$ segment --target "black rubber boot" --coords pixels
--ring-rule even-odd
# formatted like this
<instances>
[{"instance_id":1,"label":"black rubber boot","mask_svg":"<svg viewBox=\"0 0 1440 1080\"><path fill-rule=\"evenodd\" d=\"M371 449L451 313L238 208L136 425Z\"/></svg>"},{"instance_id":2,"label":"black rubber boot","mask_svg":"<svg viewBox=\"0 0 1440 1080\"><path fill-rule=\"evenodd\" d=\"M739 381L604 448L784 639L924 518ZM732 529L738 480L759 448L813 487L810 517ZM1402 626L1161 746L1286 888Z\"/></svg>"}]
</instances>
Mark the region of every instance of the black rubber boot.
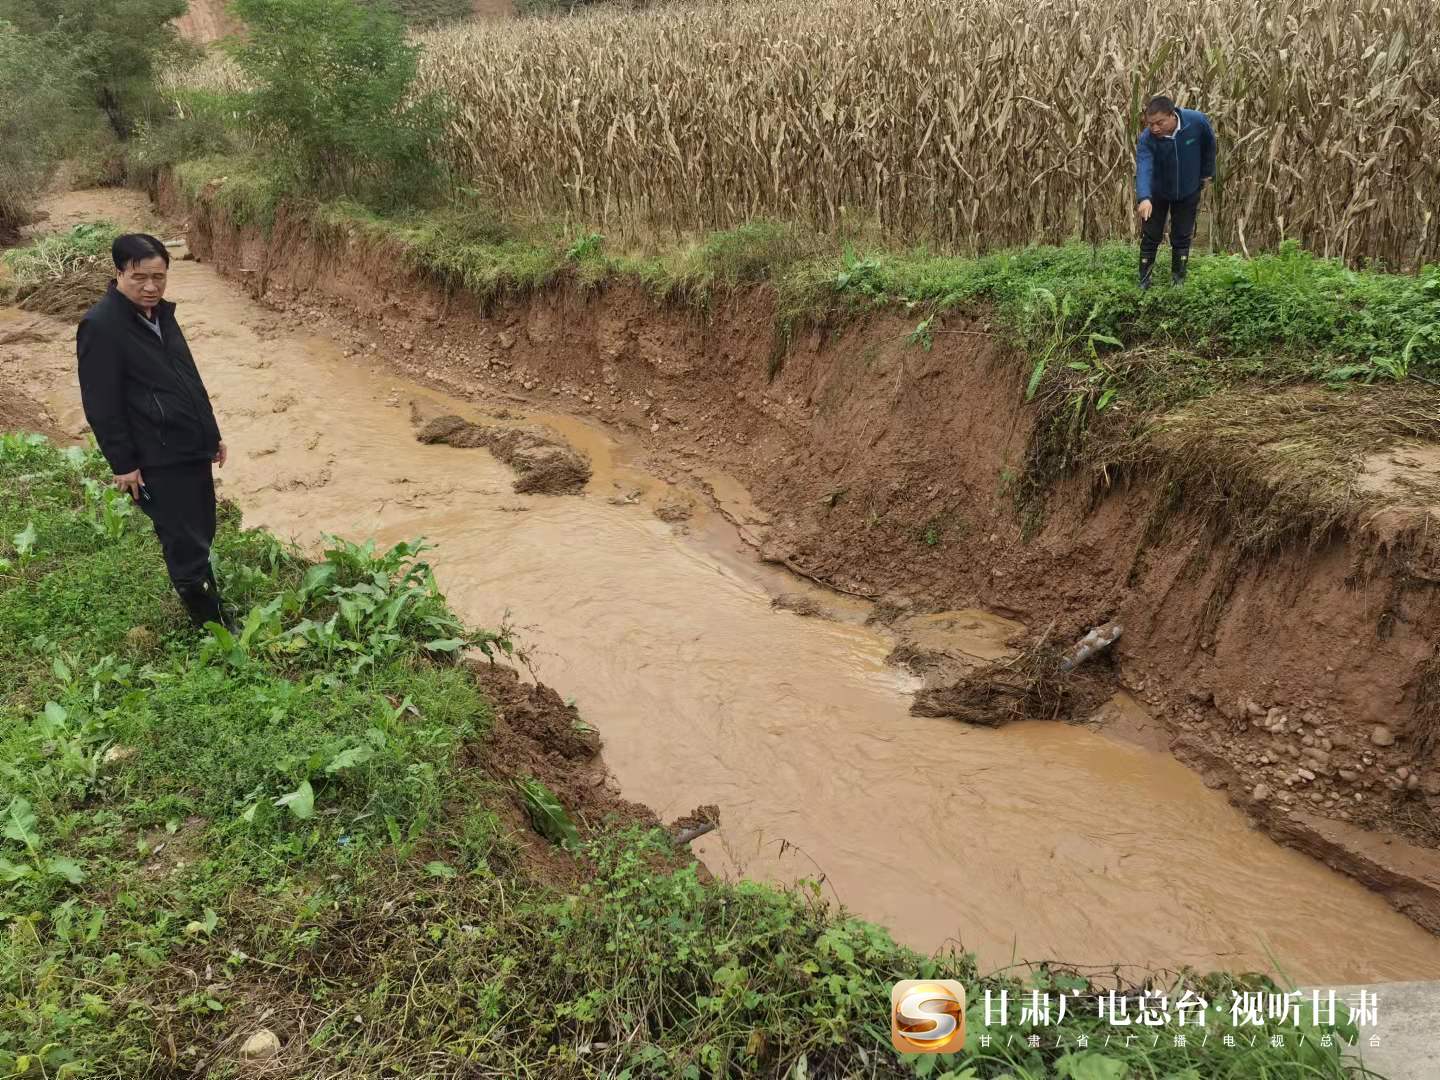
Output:
<instances>
[{"instance_id":1,"label":"black rubber boot","mask_svg":"<svg viewBox=\"0 0 1440 1080\"><path fill-rule=\"evenodd\" d=\"M220 613L220 622L227 629L233 632L237 632L239 628L239 623L234 617L233 612L225 603L216 578L212 569L208 576L208 581Z\"/></svg>"},{"instance_id":2,"label":"black rubber boot","mask_svg":"<svg viewBox=\"0 0 1440 1080\"><path fill-rule=\"evenodd\" d=\"M213 583L213 577L208 577L198 582L181 585L177 584L177 591L195 628L203 628L208 621L227 625L218 590Z\"/></svg>"},{"instance_id":3,"label":"black rubber boot","mask_svg":"<svg viewBox=\"0 0 1440 1080\"><path fill-rule=\"evenodd\" d=\"M1178 287L1184 284L1188 273L1188 255L1184 255L1177 258L1172 259L1172 285Z\"/></svg>"},{"instance_id":4,"label":"black rubber boot","mask_svg":"<svg viewBox=\"0 0 1440 1080\"><path fill-rule=\"evenodd\" d=\"M1141 290L1148 290L1151 285L1151 280L1153 268L1153 257L1149 257L1142 255L1140 260L1139 281L1139 286Z\"/></svg>"}]
</instances>

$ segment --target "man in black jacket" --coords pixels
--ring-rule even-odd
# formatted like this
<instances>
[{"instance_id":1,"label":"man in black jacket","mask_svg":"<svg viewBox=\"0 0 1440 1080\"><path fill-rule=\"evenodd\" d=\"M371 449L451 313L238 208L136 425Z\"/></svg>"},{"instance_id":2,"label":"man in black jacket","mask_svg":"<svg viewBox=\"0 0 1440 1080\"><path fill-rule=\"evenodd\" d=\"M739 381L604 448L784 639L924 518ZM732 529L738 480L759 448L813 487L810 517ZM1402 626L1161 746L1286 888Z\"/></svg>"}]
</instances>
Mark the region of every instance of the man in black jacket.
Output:
<instances>
[{"instance_id":1,"label":"man in black jacket","mask_svg":"<svg viewBox=\"0 0 1440 1080\"><path fill-rule=\"evenodd\" d=\"M206 390L174 314L175 305L163 299L170 259L163 243L147 233L118 236L111 247L116 276L104 297L87 311L77 329L77 353L82 402L86 418L113 472L113 485L126 492L152 520L172 582L196 627L210 621L228 623L210 563L210 550L216 530L216 500L211 464L223 467L227 455Z\"/></svg>"}]
</instances>

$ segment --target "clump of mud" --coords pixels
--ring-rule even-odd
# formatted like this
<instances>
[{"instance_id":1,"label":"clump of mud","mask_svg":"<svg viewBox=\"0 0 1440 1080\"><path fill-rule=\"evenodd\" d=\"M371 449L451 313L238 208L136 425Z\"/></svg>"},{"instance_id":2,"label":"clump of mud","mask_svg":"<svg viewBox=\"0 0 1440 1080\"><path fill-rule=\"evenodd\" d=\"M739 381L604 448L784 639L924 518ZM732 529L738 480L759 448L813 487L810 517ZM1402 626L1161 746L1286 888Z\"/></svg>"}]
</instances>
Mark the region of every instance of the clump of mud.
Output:
<instances>
[{"instance_id":1,"label":"clump of mud","mask_svg":"<svg viewBox=\"0 0 1440 1080\"><path fill-rule=\"evenodd\" d=\"M925 688L915 694L910 711L914 715L955 719L975 725L993 727L1024 719L1061 719L1071 714L1074 707L1071 680L1061 672L1064 653L1042 643L1017 657L993 662L961 678L951 685Z\"/></svg>"},{"instance_id":2,"label":"clump of mud","mask_svg":"<svg viewBox=\"0 0 1440 1080\"><path fill-rule=\"evenodd\" d=\"M495 707L495 722L482 751L493 774L507 777L532 776L552 790L585 833L612 814L625 821L658 827L659 819L650 809L624 800L605 782L607 774L600 756L601 741L597 731L582 722L575 706L565 704L556 691L546 685L523 682L514 669L481 661L468 664L478 686Z\"/></svg>"},{"instance_id":3,"label":"clump of mud","mask_svg":"<svg viewBox=\"0 0 1440 1080\"><path fill-rule=\"evenodd\" d=\"M775 597L771 602L771 607L778 610L786 610L803 617L822 618L828 617L824 608L811 597L800 593L786 593Z\"/></svg>"},{"instance_id":4,"label":"clump of mud","mask_svg":"<svg viewBox=\"0 0 1440 1080\"><path fill-rule=\"evenodd\" d=\"M718 806L711 804L704 804L671 822L668 828L673 832L682 832L688 829L692 829L705 825L714 825L720 822L720 812Z\"/></svg>"},{"instance_id":5,"label":"clump of mud","mask_svg":"<svg viewBox=\"0 0 1440 1080\"><path fill-rule=\"evenodd\" d=\"M711 804L704 804L675 820L667 828L673 842L679 847L683 846L715 830L720 825L720 812L718 806Z\"/></svg>"},{"instance_id":6,"label":"clump of mud","mask_svg":"<svg viewBox=\"0 0 1440 1080\"><path fill-rule=\"evenodd\" d=\"M688 501L678 498L673 498L661 502L654 510L655 515L659 520L669 523L674 523L688 520L694 514L694 506Z\"/></svg>"},{"instance_id":7,"label":"clump of mud","mask_svg":"<svg viewBox=\"0 0 1440 1080\"><path fill-rule=\"evenodd\" d=\"M45 407L17 389L0 384L0 432L22 431L33 432L45 435L55 442L64 442L64 436L53 423Z\"/></svg>"},{"instance_id":8,"label":"clump of mud","mask_svg":"<svg viewBox=\"0 0 1440 1080\"><path fill-rule=\"evenodd\" d=\"M455 415L446 415L429 420L416 435L419 442L430 444L440 443L461 448L486 448L518 473L512 489L518 493L563 494L580 492L591 477L589 460L578 452L532 429L487 426L473 423Z\"/></svg>"}]
</instances>

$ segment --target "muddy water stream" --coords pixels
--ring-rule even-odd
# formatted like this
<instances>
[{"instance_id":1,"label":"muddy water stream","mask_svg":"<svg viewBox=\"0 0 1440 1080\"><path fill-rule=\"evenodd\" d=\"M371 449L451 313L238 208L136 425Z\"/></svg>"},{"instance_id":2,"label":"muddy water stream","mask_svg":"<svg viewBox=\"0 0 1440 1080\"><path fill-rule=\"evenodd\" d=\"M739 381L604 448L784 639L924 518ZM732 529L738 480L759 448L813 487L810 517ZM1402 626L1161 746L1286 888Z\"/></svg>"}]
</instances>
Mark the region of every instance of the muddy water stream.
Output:
<instances>
[{"instance_id":1,"label":"muddy water stream","mask_svg":"<svg viewBox=\"0 0 1440 1080\"><path fill-rule=\"evenodd\" d=\"M858 623L844 602L810 591L842 619L828 622L771 609L771 595L807 586L757 565L724 519L704 509L681 531L650 512L667 487L626 465L625 451L600 430L574 418L535 416L592 456L596 476L581 497L519 496L510 491L513 474L484 451L420 445L414 439L409 406L485 419L486 410L410 385L322 338L272 330L276 318L205 266L176 262L169 290L214 395L231 453L221 492L242 505L247 521L312 544L323 531L386 542L425 535L444 590L469 622L493 625L509 612L537 657L537 669L605 737L606 759L627 797L646 803L667 819L706 802L720 805L724 826L696 846L716 872L782 880L824 875L826 892L923 950L953 941L980 952L984 965L1053 957L1074 963L1279 969L1298 980L1355 982L1440 976L1440 943L1357 884L1253 832L1223 798L1170 758L1073 727L1038 723L991 731L907 714L912 678L883 663L893 640ZM26 348L27 377L71 431L81 427L68 327ZM976 617L926 623L977 656L994 655L1009 628L1003 619ZM716 492L743 503L743 492L720 481Z\"/></svg>"}]
</instances>

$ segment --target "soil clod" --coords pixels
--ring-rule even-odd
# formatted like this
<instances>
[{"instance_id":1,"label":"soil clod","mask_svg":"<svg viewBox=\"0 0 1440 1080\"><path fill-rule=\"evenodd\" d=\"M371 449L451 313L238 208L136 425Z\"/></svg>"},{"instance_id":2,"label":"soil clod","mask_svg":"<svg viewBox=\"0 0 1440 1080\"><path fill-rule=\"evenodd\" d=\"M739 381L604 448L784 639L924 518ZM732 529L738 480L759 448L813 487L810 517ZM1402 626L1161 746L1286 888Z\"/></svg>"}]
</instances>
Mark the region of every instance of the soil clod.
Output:
<instances>
[{"instance_id":1,"label":"soil clod","mask_svg":"<svg viewBox=\"0 0 1440 1080\"><path fill-rule=\"evenodd\" d=\"M774 597L771 602L771 607L775 609L789 611L803 617L811 617L822 618L826 617L825 609L811 597L802 593L787 593Z\"/></svg>"},{"instance_id":2,"label":"soil clod","mask_svg":"<svg viewBox=\"0 0 1440 1080\"><path fill-rule=\"evenodd\" d=\"M1070 680L1061 676L1063 655L1043 640L1017 658L995 661L961 678L951 686L924 688L916 694L910 711L913 715L953 718L973 725L995 727L1021 719L1060 719L1072 712Z\"/></svg>"},{"instance_id":3,"label":"soil clod","mask_svg":"<svg viewBox=\"0 0 1440 1080\"><path fill-rule=\"evenodd\" d=\"M578 452L532 429L489 426L474 423L455 415L445 415L430 420L417 433L418 441L428 444L441 443L460 448L486 448L519 474L512 487L515 493L563 494L580 492L591 477L591 469L588 459Z\"/></svg>"}]
</instances>

